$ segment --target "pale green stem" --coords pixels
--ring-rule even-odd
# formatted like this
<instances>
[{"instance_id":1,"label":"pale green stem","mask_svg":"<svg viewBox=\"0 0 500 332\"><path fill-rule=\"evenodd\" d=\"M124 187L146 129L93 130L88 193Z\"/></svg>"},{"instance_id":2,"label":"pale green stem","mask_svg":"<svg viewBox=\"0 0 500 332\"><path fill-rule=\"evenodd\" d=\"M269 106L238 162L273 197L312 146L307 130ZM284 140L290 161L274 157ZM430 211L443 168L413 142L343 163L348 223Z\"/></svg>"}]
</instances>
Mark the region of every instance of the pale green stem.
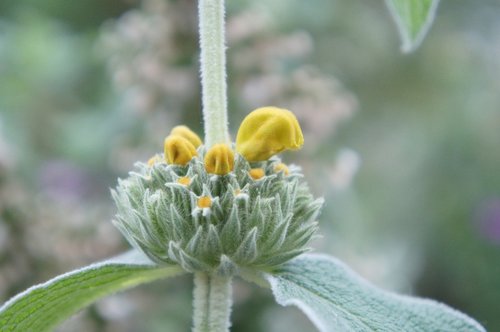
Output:
<instances>
[{"instance_id":1,"label":"pale green stem","mask_svg":"<svg viewBox=\"0 0 500 332\"><path fill-rule=\"evenodd\" d=\"M193 305L194 309L193 328L192 332L228 332L230 325L230 315L232 303L232 298L231 277L213 275L209 275L205 273L199 272L194 275L194 294Z\"/></svg>"},{"instance_id":2,"label":"pale green stem","mask_svg":"<svg viewBox=\"0 0 500 332\"><path fill-rule=\"evenodd\" d=\"M230 143L228 128L227 109L226 59L225 54L224 4L224 0L199 0L199 25L201 56L201 73L202 95L203 110L205 133L205 145L208 147L218 143Z\"/></svg>"},{"instance_id":3,"label":"pale green stem","mask_svg":"<svg viewBox=\"0 0 500 332\"><path fill-rule=\"evenodd\" d=\"M230 143L227 115L227 97L224 20L224 0L199 0L199 24L201 57L200 55L203 112L205 131L205 144L208 148L217 143ZM194 274L193 308L194 312L193 321L193 332L228 332L230 325L230 314L232 302L231 287L231 277L225 277L198 272Z\"/></svg>"}]
</instances>

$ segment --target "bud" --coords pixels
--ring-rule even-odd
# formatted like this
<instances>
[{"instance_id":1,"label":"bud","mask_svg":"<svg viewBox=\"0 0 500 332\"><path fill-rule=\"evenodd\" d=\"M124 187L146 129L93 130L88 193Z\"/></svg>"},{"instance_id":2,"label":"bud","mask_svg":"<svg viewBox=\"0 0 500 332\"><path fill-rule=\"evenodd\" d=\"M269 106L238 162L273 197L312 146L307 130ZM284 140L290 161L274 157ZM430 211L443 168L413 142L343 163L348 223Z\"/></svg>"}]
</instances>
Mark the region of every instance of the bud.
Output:
<instances>
[{"instance_id":1,"label":"bud","mask_svg":"<svg viewBox=\"0 0 500 332\"><path fill-rule=\"evenodd\" d=\"M209 149L206 154L204 160L205 168L208 173L220 175L226 175L234 169L234 153L231 149L227 144L216 144Z\"/></svg>"},{"instance_id":2,"label":"bud","mask_svg":"<svg viewBox=\"0 0 500 332\"><path fill-rule=\"evenodd\" d=\"M177 180L177 183L185 186L189 186L191 182L191 179L189 177L185 176L181 177Z\"/></svg>"},{"instance_id":3,"label":"bud","mask_svg":"<svg viewBox=\"0 0 500 332\"><path fill-rule=\"evenodd\" d=\"M187 165L192 158L197 155L196 149L192 143L186 139L181 136L171 135L165 139L164 144L164 150L165 160L170 164L182 165L183 166Z\"/></svg>"},{"instance_id":4,"label":"bud","mask_svg":"<svg viewBox=\"0 0 500 332\"><path fill-rule=\"evenodd\" d=\"M255 180L258 180L265 176L265 172L264 169L260 168L254 168L249 171L249 175Z\"/></svg>"},{"instance_id":5,"label":"bud","mask_svg":"<svg viewBox=\"0 0 500 332\"><path fill-rule=\"evenodd\" d=\"M238 132L236 142L236 148L237 152L250 162L263 161L268 159L272 156L288 149L295 150L301 148L304 141L302 132L299 124L294 114L287 110L274 107L265 107L254 110L243 121Z\"/></svg>"},{"instance_id":6,"label":"bud","mask_svg":"<svg viewBox=\"0 0 500 332\"><path fill-rule=\"evenodd\" d=\"M210 208L212 204L212 201L210 197L208 196L203 196L198 199L197 204L198 208Z\"/></svg>"},{"instance_id":7,"label":"bud","mask_svg":"<svg viewBox=\"0 0 500 332\"><path fill-rule=\"evenodd\" d=\"M202 142L199 136L186 126L182 125L180 125L173 128L170 133L171 136L180 136L186 139L196 148L198 148L202 143Z\"/></svg>"}]
</instances>

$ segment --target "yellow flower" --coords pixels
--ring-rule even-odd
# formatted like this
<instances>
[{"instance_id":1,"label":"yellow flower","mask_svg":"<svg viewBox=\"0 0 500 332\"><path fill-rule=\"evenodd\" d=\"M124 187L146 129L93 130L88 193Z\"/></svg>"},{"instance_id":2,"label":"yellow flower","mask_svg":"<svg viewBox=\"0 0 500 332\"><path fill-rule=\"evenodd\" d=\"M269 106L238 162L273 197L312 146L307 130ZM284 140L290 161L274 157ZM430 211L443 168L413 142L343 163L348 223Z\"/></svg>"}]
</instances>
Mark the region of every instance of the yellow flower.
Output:
<instances>
[{"instance_id":1,"label":"yellow flower","mask_svg":"<svg viewBox=\"0 0 500 332\"><path fill-rule=\"evenodd\" d=\"M192 143L188 140L180 136L174 135L170 135L165 139L164 144L164 151L165 159L169 164L186 165L193 157L197 155L196 149Z\"/></svg>"},{"instance_id":2,"label":"yellow flower","mask_svg":"<svg viewBox=\"0 0 500 332\"><path fill-rule=\"evenodd\" d=\"M203 196L198 199L197 204L198 208L210 208L212 204L212 201L210 197L206 196Z\"/></svg>"},{"instance_id":3,"label":"yellow flower","mask_svg":"<svg viewBox=\"0 0 500 332\"><path fill-rule=\"evenodd\" d=\"M263 168L253 168L249 171L249 175L255 180L258 180L265 176L265 172Z\"/></svg>"},{"instance_id":4,"label":"yellow flower","mask_svg":"<svg viewBox=\"0 0 500 332\"><path fill-rule=\"evenodd\" d=\"M171 136L180 136L186 139L196 148L198 148L202 143L200 137L186 126L182 125L180 125L173 128L170 133Z\"/></svg>"},{"instance_id":5,"label":"yellow flower","mask_svg":"<svg viewBox=\"0 0 500 332\"><path fill-rule=\"evenodd\" d=\"M205 169L209 173L220 175L224 175L230 173L234 168L234 153L230 147L226 144L216 144L209 149L206 154L204 159Z\"/></svg>"},{"instance_id":6,"label":"yellow flower","mask_svg":"<svg viewBox=\"0 0 500 332\"><path fill-rule=\"evenodd\" d=\"M287 110L274 107L265 107L254 110L243 121L238 132L236 142L236 150L246 159L251 162L262 161L269 159L272 156L288 149L295 150L302 147L304 140L303 135L299 124L294 114Z\"/></svg>"}]
</instances>

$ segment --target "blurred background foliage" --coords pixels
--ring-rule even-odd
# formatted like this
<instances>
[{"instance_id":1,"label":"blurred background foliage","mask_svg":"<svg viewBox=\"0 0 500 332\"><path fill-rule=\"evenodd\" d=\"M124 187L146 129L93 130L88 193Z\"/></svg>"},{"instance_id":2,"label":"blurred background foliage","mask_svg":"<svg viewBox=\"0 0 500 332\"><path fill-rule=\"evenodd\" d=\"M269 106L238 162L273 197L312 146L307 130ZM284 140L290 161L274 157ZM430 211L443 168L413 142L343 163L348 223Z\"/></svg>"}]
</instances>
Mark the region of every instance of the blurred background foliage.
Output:
<instances>
[{"instance_id":1,"label":"blurred background foliage","mask_svg":"<svg viewBox=\"0 0 500 332\"><path fill-rule=\"evenodd\" d=\"M321 218L322 237L315 244L316 249L342 258L364 277L385 288L437 299L471 314L492 331L500 330L500 119L500 4L495 0L442 0L434 27L419 50L409 55L400 54L397 32L382 1L276 0L228 1L228 53L230 119L233 136L244 115L255 107L271 104L289 108L297 114L305 131L306 145L300 152L285 155L286 160L300 164L317 195L324 195L327 203ZM115 211L108 192L118 177L124 177L135 160L145 160L161 148L163 138L175 124L186 123L202 135L198 73L196 0L92 0L76 2L57 0L0 1L0 303L31 285L87 263L124 251L129 247L110 223ZM166 282L159 282L105 299L63 324L60 331L188 331L191 313L190 278L179 278ZM311 331L311 326L297 310L274 305L268 292L238 281L235 286L234 331Z\"/></svg>"}]
</instances>

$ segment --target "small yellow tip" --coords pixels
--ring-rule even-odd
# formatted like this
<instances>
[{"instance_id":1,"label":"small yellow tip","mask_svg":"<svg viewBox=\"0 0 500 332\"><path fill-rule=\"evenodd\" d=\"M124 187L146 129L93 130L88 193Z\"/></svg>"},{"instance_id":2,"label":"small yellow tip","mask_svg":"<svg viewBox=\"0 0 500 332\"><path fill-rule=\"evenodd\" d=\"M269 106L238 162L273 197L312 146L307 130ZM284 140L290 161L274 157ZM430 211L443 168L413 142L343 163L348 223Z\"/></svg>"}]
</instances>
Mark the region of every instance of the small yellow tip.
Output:
<instances>
[{"instance_id":1,"label":"small yellow tip","mask_svg":"<svg viewBox=\"0 0 500 332\"><path fill-rule=\"evenodd\" d=\"M255 180L258 180L265 176L265 174L264 169L260 168L254 168L249 171L249 175Z\"/></svg>"},{"instance_id":2,"label":"small yellow tip","mask_svg":"<svg viewBox=\"0 0 500 332\"><path fill-rule=\"evenodd\" d=\"M206 196L203 196L198 199L197 204L198 208L210 208L212 204L212 201L210 197Z\"/></svg>"},{"instance_id":3,"label":"small yellow tip","mask_svg":"<svg viewBox=\"0 0 500 332\"><path fill-rule=\"evenodd\" d=\"M151 167L155 164L161 162L162 160L162 158L157 154L156 154L147 161L148 166Z\"/></svg>"},{"instance_id":4,"label":"small yellow tip","mask_svg":"<svg viewBox=\"0 0 500 332\"><path fill-rule=\"evenodd\" d=\"M301 148L304 142L303 134L297 119L293 113L285 109L273 107L265 107L254 110L243 121L238 131L236 141L236 150L246 159L251 162L262 161L269 159L272 156L286 150L295 150Z\"/></svg>"},{"instance_id":5,"label":"small yellow tip","mask_svg":"<svg viewBox=\"0 0 500 332\"><path fill-rule=\"evenodd\" d=\"M171 130L170 135L175 136L180 136L186 139L196 148L203 144L199 136L186 126L182 125L180 125L175 127Z\"/></svg>"},{"instance_id":6,"label":"small yellow tip","mask_svg":"<svg viewBox=\"0 0 500 332\"><path fill-rule=\"evenodd\" d=\"M237 195L241 194L241 189L236 189L234 192L234 196L238 196Z\"/></svg>"},{"instance_id":7,"label":"small yellow tip","mask_svg":"<svg viewBox=\"0 0 500 332\"><path fill-rule=\"evenodd\" d=\"M286 164L282 163L279 163L274 166L274 170L276 173L283 172L285 176L288 176L289 174L289 169Z\"/></svg>"},{"instance_id":8,"label":"small yellow tip","mask_svg":"<svg viewBox=\"0 0 500 332\"><path fill-rule=\"evenodd\" d=\"M188 177L180 177L177 181L177 183L185 186L189 186L191 182L191 179Z\"/></svg>"},{"instance_id":9,"label":"small yellow tip","mask_svg":"<svg viewBox=\"0 0 500 332\"><path fill-rule=\"evenodd\" d=\"M226 175L234 169L234 153L230 147L226 144L216 144L209 149L206 154L204 160L205 168L208 173L219 175Z\"/></svg>"},{"instance_id":10,"label":"small yellow tip","mask_svg":"<svg viewBox=\"0 0 500 332\"><path fill-rule=\"evenodd\" d=\"M165 139L164 145L164 149L165 159L167 163L185 166L193 157L197 155L196 149L191 142L181 136L171 135Z\"/></svg>"}]
</instances>

